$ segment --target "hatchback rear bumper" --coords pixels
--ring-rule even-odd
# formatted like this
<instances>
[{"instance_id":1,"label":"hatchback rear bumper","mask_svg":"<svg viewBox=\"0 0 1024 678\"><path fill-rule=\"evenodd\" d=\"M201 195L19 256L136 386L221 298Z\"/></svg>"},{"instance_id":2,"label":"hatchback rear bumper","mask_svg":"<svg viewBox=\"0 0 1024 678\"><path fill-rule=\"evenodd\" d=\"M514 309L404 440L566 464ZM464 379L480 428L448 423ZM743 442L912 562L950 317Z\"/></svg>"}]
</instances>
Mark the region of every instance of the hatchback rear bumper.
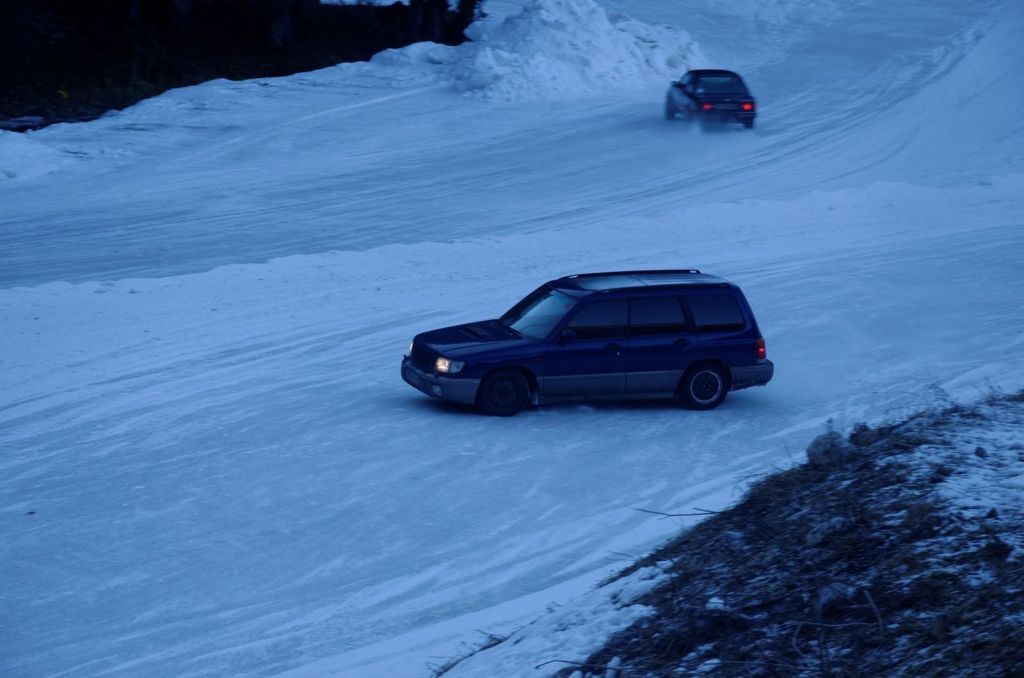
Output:
<instances>
[{"instance_id":1,"label":"hatchback rear bumper","mask_svg":"<svg viewBox=\"0 0 1024 678\"><path fill-rule=\"evenodd\" d=\"M480 380L463 378L441 377L417 368L407 357L402 360L402 378L409 384L429 396L465 404L474 404Z\"/></svg>"},{"instance_id":2,"label":"hatchback rear bumper","mask_svg":"<svg viewBox=\"0 0 1024 678\"><path fill-rule=\"evenodd\" d=\"M701 121L709 123L728 123L732 122L739 123L746 123L754 121L756 117L756 112L732 111L700 111L699 114Z\"/></svg>"},{"instance_id":3,"label":"hatchback rear bumper","mask_svg":"<svg viewBox=\"0 0 1024 678\"><path fill-rule=\"evenodd\" d=\"M754 386L761 386L765 385L772 379L774 372L774 365L769 359L752 366L732 367L732 390L737 390Z\"/></svg>"}]
</instances>

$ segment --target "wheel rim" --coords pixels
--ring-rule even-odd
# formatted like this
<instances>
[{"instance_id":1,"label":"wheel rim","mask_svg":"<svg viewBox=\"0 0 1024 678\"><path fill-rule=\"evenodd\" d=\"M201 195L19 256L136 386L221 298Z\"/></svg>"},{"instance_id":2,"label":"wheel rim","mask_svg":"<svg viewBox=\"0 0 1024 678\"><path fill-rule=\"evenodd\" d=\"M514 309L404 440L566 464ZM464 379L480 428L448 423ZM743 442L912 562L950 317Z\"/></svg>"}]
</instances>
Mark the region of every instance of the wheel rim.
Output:
<instances>
[{"instance_id":1,"label":"wheel rim","mask_svg":"<svg viewBox=\"0 0 1024 678\"><path fill-rule=\"evenodd\" d=\"M702 405L714 402L721 394L723 387L722 378L715 370L706 369L699 372L691 379L689 388L692 399L697 403Z\"/></svg>"},{"instance_id":2,"label":"wheel rim","mask_svg":"<svg viewBox=\"0 0 1024 678\"><path fill-rule=\"evenodd\" d=\"M488 393L489 401L495 406L503 409L513 406L517 403L519 396L518 390L515 384L511 379L501 378L492 383Z\"/></svg>"}]
</instances>

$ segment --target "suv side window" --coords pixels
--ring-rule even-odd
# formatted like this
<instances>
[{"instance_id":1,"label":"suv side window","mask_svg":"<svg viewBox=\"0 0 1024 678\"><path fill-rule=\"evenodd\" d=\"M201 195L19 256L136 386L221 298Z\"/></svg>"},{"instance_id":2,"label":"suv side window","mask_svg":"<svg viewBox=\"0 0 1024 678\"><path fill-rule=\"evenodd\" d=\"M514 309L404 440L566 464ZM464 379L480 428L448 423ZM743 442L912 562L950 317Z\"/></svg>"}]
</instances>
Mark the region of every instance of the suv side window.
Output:
<instances>
[{"instance_id":1,"label":"suv side window","mask_svg":"<svg viewBox=\"0 0 1024 678\"><path fill-rule=\"evenodd\" d=\"M687 324L682 308L678 299L674 297L662 297L658 298L631 300L630 305L630 332L632 336L648 336L670 334L677 334L687 330Z\"/></svg>"},{"instance_id":2,"label":"suv side window","mask_svg":"<svg viewBox=\"0 0 1024 678\"><path fill-rule=\"evenodd\" d=\"M697 328L704 331L717 331L740 330L745 327L745 321L741 310L733 296L728 294L709 294L687 296L687 302L693 315Z\"/></svg>"},{"instance_id":3,"label":"suv side window","mask_svg":"<svg viewBox=\"0 0 1024 678\"><path fill-rule=\"evenodd\" d=\"M568 328L574 331L580 339L598 339L624 337L626 333L627 313L627 301L608 301L588 304L581 309L569 323Z\"/></svg>"}]
</instances>

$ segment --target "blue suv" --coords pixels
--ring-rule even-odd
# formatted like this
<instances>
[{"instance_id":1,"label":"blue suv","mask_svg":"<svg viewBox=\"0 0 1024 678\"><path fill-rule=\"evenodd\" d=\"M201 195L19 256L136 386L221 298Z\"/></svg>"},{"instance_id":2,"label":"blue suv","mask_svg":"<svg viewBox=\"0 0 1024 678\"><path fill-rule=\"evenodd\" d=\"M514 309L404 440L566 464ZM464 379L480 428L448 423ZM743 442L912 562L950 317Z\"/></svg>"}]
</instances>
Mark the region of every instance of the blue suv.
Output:
<instances>
[{"instance_id":1,"label":"blue suv","mask_svg":"<svg viewBox=\"0 0 1024 678\"><path fill-rule=\"evenodd\" d=\"M429 396L475 405L485 413L505 416L519 413L527 404L568 400L673 398L693 409L706 410L720 405L729 390L767 384L773 376L773 363L766 358L766 344L740 287L720 278L690 269L610 272L572 275L545 283L499 318L438 329L416 335L402 363L402 379Z\"/></svg>"}]
</instances>

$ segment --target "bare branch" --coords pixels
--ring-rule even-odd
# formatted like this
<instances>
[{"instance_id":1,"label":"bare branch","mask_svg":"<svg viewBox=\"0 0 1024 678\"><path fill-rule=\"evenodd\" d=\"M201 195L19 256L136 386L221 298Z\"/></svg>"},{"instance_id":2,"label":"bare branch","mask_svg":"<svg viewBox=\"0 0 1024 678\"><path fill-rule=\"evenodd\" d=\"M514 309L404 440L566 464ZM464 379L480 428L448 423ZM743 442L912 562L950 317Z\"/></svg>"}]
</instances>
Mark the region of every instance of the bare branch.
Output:
<instances>
[{"instance_id":1,"label":"bare branch","mask_svg":"<svg viewBox=\"0 0 1024 678\"><path fill-rule=\"evenodd\" d=\"M585 665L581 663L573 661L554 659L556 660L549 660L535 666L535 670L543 667L550 664L557 663L561 663L568 664L574 666L581 667Z\"/></svg>"},{"instance_id":2,"label":"bare branch","mask_svg":"<svg viewBox=\"0 0 1024 678\"><path fill-rule=\"evenodd\" d=\"M720 513L721 512L696 508L694 509L700 513L669 513L641 508L635 508L634 510L655 515L659 515L665 517L698 517Z\"/></svg>"},{"instance_id":3,"label":"bare branch","mask_svg":"<svg viewBox=\"0 0 1024 678\"><path fill-rule=\"evenodd\" d=\"M883 622L879 611L870 593L867 589L863 589L864 594L875 615L878 625L880 634L884 636L885 630Z\"/></svg>"}]
</instances>

